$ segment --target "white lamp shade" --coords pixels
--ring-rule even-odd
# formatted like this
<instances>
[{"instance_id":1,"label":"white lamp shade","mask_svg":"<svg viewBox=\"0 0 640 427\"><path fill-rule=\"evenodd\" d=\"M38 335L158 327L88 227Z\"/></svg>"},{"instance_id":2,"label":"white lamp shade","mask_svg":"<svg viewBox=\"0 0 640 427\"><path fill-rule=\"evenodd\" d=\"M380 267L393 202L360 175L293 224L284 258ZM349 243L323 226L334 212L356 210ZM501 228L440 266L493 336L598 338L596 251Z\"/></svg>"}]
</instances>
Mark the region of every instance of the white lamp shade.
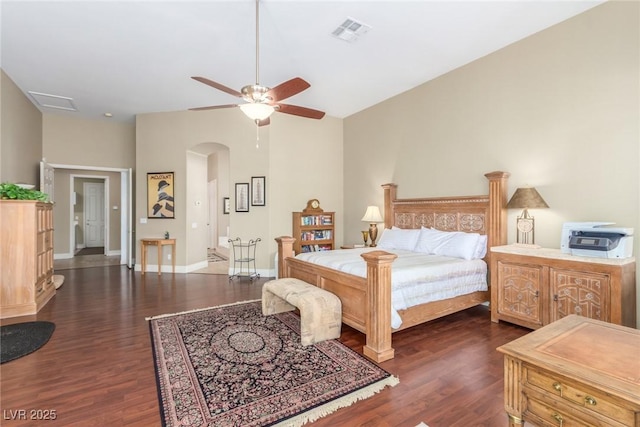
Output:
<instances>
[{"instance_id":1,"label":"white lamp shade","mask_svg":"<svg viewBox=\"0 0 640 427\"><path fill-rule=\"evenodd\" d=\"M257 120L261 121L269 117L274 111L274 107L270 105L261 103L246 103L239 106L243 113L247 116L254 121Z\"/></svg>"},{"instance_id":2,"label":"white lamp shade","mask_svg":"<svg viewBox=\"0 0 640 427\"><path fill-rule=\"evenodd\" d=\"M368 206L365 214L362 219L363 222L372 223L379 223L384 221L381 215L379 208L376 206Z\"/></svg>"}]
</instances>

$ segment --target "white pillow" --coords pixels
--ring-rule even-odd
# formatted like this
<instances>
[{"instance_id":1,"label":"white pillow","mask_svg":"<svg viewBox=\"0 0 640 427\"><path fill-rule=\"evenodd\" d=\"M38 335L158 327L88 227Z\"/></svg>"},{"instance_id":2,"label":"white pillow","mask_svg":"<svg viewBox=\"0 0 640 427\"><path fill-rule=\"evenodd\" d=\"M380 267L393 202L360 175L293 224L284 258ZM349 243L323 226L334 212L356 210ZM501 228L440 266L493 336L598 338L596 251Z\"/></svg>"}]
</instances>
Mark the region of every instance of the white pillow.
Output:
<instances>
[{"instance_id":1,"label":"white pillow","mask_svg":"<svg viewBox=\"0 0 640 427\"><path fill-rule=\"evenodd\" d=\"M477 233L453 232L442 231L434 229L422 228L416 246L415 251L438 255L455 257L470 260L484 257L486 253L486 236L482 236Z\"/></svg>"},{"instance_id":2,"label":"white pillow","mask_svg":"<svg viewBox=\"0 0 640 427\"><path fill-rule=\"evenodd\" d=\"M474 259L480 259L484 258L487 252L487 241L488 239L486 235L479 235L479 236L474 256Z\"/></svg>"},{"instance_id":3,"label":"white pillow","mask_svg":"<svg viewBox=\"0 0 640 427\"><path fill-rule=\"evenodd\" d=\"M393 238L391 235L391 229L385 228L380 236L378 240L377 247L383 249L388 247L386 246L392 246L392 242Z\"/></svg>"},{"instance_id":4,"label":"white pillow","mask_svg":"<svg viewBox=\"0 0 640 427\"><path fill-rule=\"evenodd\" d=\"M438 238L442 232L438 230L421 227L420 232L414 251L429 254L435 254L435 249L440 243Z\"/></svg>"},{"instance_id":5,"label":"white pillow","mask_svg":"<svg viewBox=\"0 0 640 427\"><path fill-rule=\"evenodd\" d=\"M436 247L435 252L436 255L455 257L469 260L473 259L476 252L476 250L479 234L474 233L456 232L450 232L448 236L442 237L440 245Z\"/></svg>"},{"instance_id":6,"label":"white pillow","mask_svg":"<svg viewBox=\"0 0 640 427\"><path fill-rule=\"evenodd\" d=\"M377 247L381 249L400 250L406 250L413 251L416 245L420 231L419 229L402 229L395 227L391 229L385 229L382 234L378 243Z\"/></svg>"}]
</instances>

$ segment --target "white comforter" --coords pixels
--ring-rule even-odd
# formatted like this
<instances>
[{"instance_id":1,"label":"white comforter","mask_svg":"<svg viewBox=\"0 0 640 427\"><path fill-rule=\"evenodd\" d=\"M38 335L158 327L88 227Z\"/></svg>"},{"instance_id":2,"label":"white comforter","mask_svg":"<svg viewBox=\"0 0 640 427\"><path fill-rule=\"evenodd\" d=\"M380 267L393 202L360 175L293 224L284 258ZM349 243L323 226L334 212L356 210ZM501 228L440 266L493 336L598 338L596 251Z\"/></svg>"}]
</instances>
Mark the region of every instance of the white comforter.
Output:
<instances>
[{"instance_id":1,"label":"white comforter","mask_svg":"<svg viewBox=\"0 0 640 427\"><path fill-rule=\"evenodd\" d=\"M392 328L397 329L403 324L398 311L420 304L445 299L478 291L484 291L488 290L487 279L487 266L483 260L465 260L461 259L400 250L384 250L399 256L392 264ZM366 264L360 255L366 252L379 249L375 248L359 248L352 249L304 253L297 255L298 259L327 267L357 276L366 277Z\"/></svg>"}]
</instances>

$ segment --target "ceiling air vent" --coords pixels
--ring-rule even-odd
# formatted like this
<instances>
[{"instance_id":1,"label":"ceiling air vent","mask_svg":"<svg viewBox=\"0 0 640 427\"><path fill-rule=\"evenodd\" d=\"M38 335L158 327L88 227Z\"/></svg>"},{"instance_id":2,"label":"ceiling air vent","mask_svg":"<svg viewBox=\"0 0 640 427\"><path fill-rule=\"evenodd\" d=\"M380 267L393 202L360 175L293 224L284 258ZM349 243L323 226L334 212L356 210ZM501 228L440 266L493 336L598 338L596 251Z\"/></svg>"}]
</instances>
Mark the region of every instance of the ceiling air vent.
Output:
<instances>
[{"instance_id":1,"label":"ceiling air vent","mask_svg":"<svg viewBox=\"0 0 640 427\"><path fill-rule=\"evenodd\" d=\"M345 21L337 28L332 32L332 36L347 42L352 43L358 40L359 37L367 33L372 27L362 22L356 20L348 16Z\"/></svg>"},{"instance_id":2,"label":"ceiling air vent","mask_svg":"<svg viewBox=\"0 0 640 427\"><path fill-rule=\"evenodd\" d=\"M29 91L28 93L38 106L49 108L52 108L70 111L78 111L74 103L72 98Z\"/></svg>"}]
</instances>

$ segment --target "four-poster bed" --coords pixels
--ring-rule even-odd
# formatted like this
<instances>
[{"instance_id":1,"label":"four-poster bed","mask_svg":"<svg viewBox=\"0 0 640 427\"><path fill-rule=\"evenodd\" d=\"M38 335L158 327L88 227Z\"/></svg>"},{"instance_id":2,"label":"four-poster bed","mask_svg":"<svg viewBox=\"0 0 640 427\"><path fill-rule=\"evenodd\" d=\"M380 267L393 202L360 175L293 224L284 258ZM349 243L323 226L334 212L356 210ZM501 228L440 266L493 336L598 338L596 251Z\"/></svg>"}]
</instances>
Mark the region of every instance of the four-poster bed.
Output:
<instances>
[{"instance_id":1,"label":"four-poster bed","mask_svg":"<svg viewBox=\"0 0 640 427\"><path fill-rule=\"evenodd\" d=\"M276 239L278 246L278 271L280 277L294 277L336 294L342 302L342 322L366 334L366 343L362 352L377 363L393 358L392 333L413 326L489 301L490 291L479 291L464 295L414 306L399 312L403 324L397 329L391 329L391 279L392 265L396 255L380 249L361 254L366 264L366 277L361 277L295 259L292 246L295 239L291 237L280 237ZM508 172L492 172L485 175L489 182L488 195L472 196L400 199L396 197L397 186L393 184L384 184L384 228L396 227L406 229L434 228L445 231L459 231L486 234L489 247L506 244L506 209ZM488 265L489 250L484 258Z\"/></svg>"}]
</instances>

